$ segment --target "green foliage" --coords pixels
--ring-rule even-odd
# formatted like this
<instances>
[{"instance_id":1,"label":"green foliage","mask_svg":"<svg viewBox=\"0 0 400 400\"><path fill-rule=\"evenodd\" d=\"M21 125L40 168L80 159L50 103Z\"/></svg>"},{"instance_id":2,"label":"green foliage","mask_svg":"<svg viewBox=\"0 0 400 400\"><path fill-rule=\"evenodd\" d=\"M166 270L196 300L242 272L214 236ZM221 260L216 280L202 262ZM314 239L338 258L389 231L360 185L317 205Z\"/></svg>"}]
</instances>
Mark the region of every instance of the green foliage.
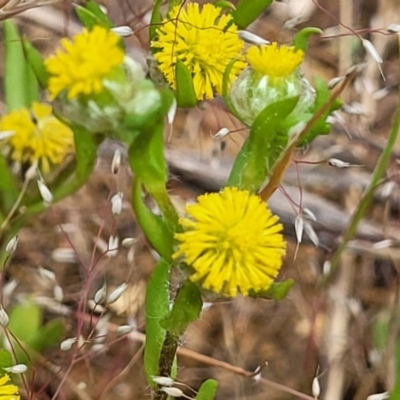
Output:
<instances>
[{"instance_id":1,"label":"green foliage","mask_svg":"<svg viewBox=\"0 0 400 400\"><path fill-rule=\"evenodd\" d=\"M49 75L45 67L43 59L41 55L32 45L28 40L24 38L22 42L23 46L24 53L27 61L33 72L38 82L42 88L47 88L48 83Z\"/></svg>"},{"instance_id":2,"label":"green foliage","mask_svg":"<svg viewBox=\"0 0 400 400\"><path fill-rule=\"evenodd\" d=\"M12 366L13 364L12 357L10 353L4 349L0 349L0 375L4 375L4 373L3 368L7 368Z\"/></svg>"},{"instance_id":3,"label":"green foliage","mask_svg":"<svg viewBox=\"0 0 400 400\"><path fill-rule=\"evenodd\" d=\"M18 340L23 347L15 346L18 363L27 363L28 360L26 352L32 357L38 352L42 352L46 349L58 344L63 333L63 326L60 320L53 320L43 326L43 318L41 309L37 305L28 302L13 308L10 314L10 319L9 328L12 333ZM33 354L30 350L34 350Z\"/></svg>"},{"instance_id":4,"label":"green foliage","mask_svg":"<svg viewBox=\"0 0 400 400\"><path fill-rule=\"evenodd\" d=\"M270 299L280 301L284 299L288 294L294 284L295 283L293 279L289 279L281 282L274 282L268 290L260 292L251 291L250 294L251 297L256 297Z\"/></svg>"},{"instance_id":5,"label":"green foliage","mask_svg":"<svg viewBox=\"0 0 400 400\"><path fill-rule=\"evenodd\" d=\"M156 38L156 32L159 27L159 26L162 21L162 15L160 10L162 2L162 0L155 0L155 1L151 17L149 31L149 35L150 41Z\"/></svg>"},{"instance_id":6,"label":"green foliage","mask_svg":"<svg viewBox=\"0 0 400 400\"><path fill-rule=\"evenodd\" d=\"M217 390L218 386L218 382L217 381L212 379L207 379L201 386L195 398L195 400L213 400L215 397Z\"/></svg>"},{"instance_id":7,"label":"green foliage","mask_svg":"<svg viewBox=\"0 0 400 400\"><path fill-rule=\"evenodd\" d=\"M201 311L203 302L201 296L198 286L187 279L179 291L177 296L174 302L173 307L169 315L160 322L162 327L169 331L173 336L179 336L183 334L190 323L198 319Z\"/></svg>"},{"instance_id":8,"label":"green foliage","mask_svg":"<svg viewBox=\"0 0 400 400\"><path fill-rule=\"evenodd\" d=\"M1 153L0 155L0 177L1 175L0 184L0 194L1 192L0 201L0 225L3 220L12 207L14 205L19 193L15 178L14 178L4 157Z\"/></svg>"},{"instance_id":9,"label":"green foliage","mask_svg":"<svg viewBox=\"0 0 400 400\"><path fill-rule=\"evenodd\" d=\"M83 6L76 5L75 9L79 19L86 28L91 29L95 26L98 25L102 26L106 28L111 28L114 26L112 22L105 13L104 13L96 2L92 0L87 0Z\"/></svg>"},{"instance_id":10,"label":"green foliage","mask_svg":"<svg viewBox=\"0 0 400 400\"><path fill-rule=\"evenodd\" d=\"M306 52L308 44L308 41L311 35L316 34L322 34L323 32L321 29L312 27L308 27L299 31L295 36L293 40L293 46L305 52Z\"/></svg>"},{"instance_id":11,"label":"green foliage","mask_svg":"<svg viewBox=\"0 0 400 400\"><path fill-rule=\"evenodd\" d=\"M161 217L159 217L152 213L145 204L143 198L141 182L139 178L135 178L133 183L132 194L132 205L137 219L147 238L156 251L167 261L172 261L172 254L174 241L173 234Z\"/></svg>"},{"instance_id":12,"label":"green foliage","mask_svg":"<svg viewBox=\"0 0 400 400\"><path fill-rule=\"evenodd\" d=\"M294 97L269 105L257 116L252 126L248 137L244 145L236 158L226 186L234 186L248 190L254 193L258 191L260 187L271 172L275 162L284 151L289 141L289 136L286 129L283 129L283 124L286 117L292 112L298 101L298 97Z\"/></svg>"},{"instance_id":13,"label":"green foliage","mask_svg":"<svg viewBox=\"0 0 400 400\"><path fill-rule=\"evenodd\" d=\"M158 374L159 366L159 359L166 332L160 323L167 315L169 311L169 282L171 265L162 258L158 263L153 272L148 283L145 302L146 316L146 337L144 357L144 363L145 371L148 383L152 386L156 386L152 378Z\"/></svg>"},{"instance_id":14,"label":"green foliage","mask_svg":"<svg viewBox=\"0 0 400 400\"><path fill-rule=\"evenodd\" d=\"M197 102L192 76L191 72L187 68L182 61L178 60L175 67L176 79L176 97L177 103L179 107L192 107L196 106Z\"/></svg>"},{"instance_id":15,"label":"green foliage","mask_svg":"<svg viewBox=\"0 0 400 400\"><path fill-rule=\"evenodd\" d=\"M38 86L37 81L30 66L26 61L22 42L16 26L10 19L3 22L5 54L4 63L4 83L5 99L8 111L17 110L25 107L29 108L32 102L38 99Z\"/></svg>"},{"instance_id":16,"label":"green foliage","mask_svg":"<svg viewBox=\"0 0 400 400\"><path fill-rule=\"evenodd\" d=\"M269 7L273 0L240 0L232 14L233 15L235 24L241 29L244 29L259 17L264 10Z\"/></svg>"}]
</instances>

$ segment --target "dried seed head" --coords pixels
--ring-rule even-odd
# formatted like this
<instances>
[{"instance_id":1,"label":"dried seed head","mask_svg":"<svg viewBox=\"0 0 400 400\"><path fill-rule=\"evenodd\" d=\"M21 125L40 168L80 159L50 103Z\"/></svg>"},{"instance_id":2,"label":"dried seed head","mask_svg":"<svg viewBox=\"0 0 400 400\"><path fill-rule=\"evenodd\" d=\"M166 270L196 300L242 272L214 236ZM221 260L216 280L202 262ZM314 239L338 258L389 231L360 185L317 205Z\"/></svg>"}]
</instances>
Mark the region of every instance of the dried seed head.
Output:
<instances>
[{"instance_id":1,"label":"dried seed head","mask_svg":"<svg viewBox=\"0 0 400 400\"><path fill-rule=\"evenodd\" d=\"M117 334L122 336L123 335L127 334L133 331L134 329L135 328L129 325L122 325L117 328Z\"/></svg>"},{"instance_id":2,"label":"dried seed head","mask_svg":"<svg viewBox=\"0 0 400 400\"><path fill-rule=\"evenodd\" d=\"M387 31L390 33L400 33L400 24L391 24L387 27Z\"/></svg>"},{"instance_id":3,"label":"dried seed head","mask_svg":"<svg viewBox=\"0 0 400 400\"><path fill-rule=\"evenodd\" d=\"M173 379L169 377L158 376L154 376L153 375L152 380L159 385L164 386L170 387L174 385L174 383L175 383Z\"/></svg>"},{"instance_id":4,"label":"dried seed head","mask_svg":"<svg viewBox=\"0 0 400 400\"><path fill-rule=\"evenodd\" d=\"M107 304L111 304L117 301L123 293L127 288L129 286L125 283L120 284L115 290L112 291L108 298L107 303Z\"/></svg>"},{"instance_id":5,"label":"dried seed head","mask_svg":"<svg viewBox=\"0 0 400 400\"><path fill-rule=\"evenodd\" d=\"M94 300L96 304L104 304L107 296L107 285L105 282L102 287L95 293Z\"/></svg>"},{"instance_id":6,"label":"dried seed head","mask_svg":"<svg viewBox=\"0 0 400 400\"><path fill-rule=\"evenodd\" d=\"M103 313L107 310L104 307L96 303L95 302L93 299L89 299L88 301L88 305L89 309L97 313Z\"/></svg>"},{"instance_id":7,"label":"dried seed head","mask_svg":"<svg viewBox=\"0 0 400 400\"><path fill-rule=\"evenodd\" d=\"M313 379L312 386L312 393L314 398L317 399L318 399L319 396L321 391L318 377L316 377Z\"/></svg>"},{"instance_id":8,"label":"dried seed head","mask_svg":"<svg viewBox=\"0 0 400 400\"><path fill-rule=\"evenodd\" d=\"M52 194L46 185L41 180L37 180L37 184L39 189L40 194L46 206L51 204L53 200L53 196Z\"/></svg>"},{"instance_id":9,"label":"dried seed head","mask_svg":"<svg viewBox=\"0 0 400 400\"><path fill-rule=\"evenodd\" d=\"M1 307L0 310L0 325L3 327L7 327L9 323L9 319L8 315L5 310Z\"/></svg>"},{"instance_id":10,"label":"dried seed head","mask_svg":"<svg viewBox=\"0 0 400 400\"><path fill-rule=\"evenodd\" d=\"M162 387L160 390L165 392L166 393L170 396L177 397L183 397L184 395L183 391L178 388L170 387Z\"/></svg>"},{"instance_id":11,"label":"dried seed head","mask_svg":"<svg viewBox=\"0 0 400 400\"><path fill-rule=\"evenodd\" d=\"M26 372L28 368L25 364L18 364L8 368L2 368L6 371L10 373L17 374L21 374Z\"/></svg>"},{"instance_id":12,"label":"dried seed head","mask_svg":"<svg viewBox=\"0 0 400 400\"><path fill-rule=\"evenodd\" d=\"M381 400L388 399L390 396L389 392L384 392L382 393L373 394L369 396L368 396L366 400Z\"/></svg>"},{"instance_id":13,"label":"dried seed head","mask_svg":"<svg viewBox=\"0 0 400 400\"><path fill-rule=\"evenodd\" d=\"M71 338L69 338L61 342L60 347L61 350L64 351L69 351L72 347L77 341L77 338L75 337Z\"/></svg>"},{"instance_id":14,"label":"dried seed head","mask_svg":"<svg viewBox=\"0 0 400 400\"><path fill-rule=\"evenodd\" d=\"M55 300L59 302L63 302L62 301L64 297L63 290L58 284L56 284L53 289L53 292Z\"/></svg>"},{"instance_id":15,"label":"dried seed head","mask_svg":"<svg viewBox=\"0 0 400 400\"><path fill-rule=\"evenodd\" d=\"M5 249L6 253L10 255L14 253L17 247L19 239L18 235L16 235L8 242Z\"/></svg>"},{"instance_id":16,"label":"dried seed head","mask_svg":"<svg viewBox=\"0 0 400 400\"><path fill-rule=\"evenodd\" d=\"M121 245L126 248L130 248L131 246L137 242L137 239L132 237L129 237L122 240Z\"/></svg>"},{"instance_id":17,"label":"dried seed head","mask_svg":"<svg viewBox=\"0 0 400 400\"><path fill-rule=\"evenodd\" d=\"M116 193L111 199L112 209L112 214L115 216L120 214L122 210L122 205L123 193L121 192Z\"/></svg>"},{"instance_id":18,"label":"dried seed head","mask_svg":"<svg viewBox=\"0 0 400 400\"><path fill-rule=\"evenodd\" d=\"M300 244L302 242L302 238L304 229L304 222L303 218L299 215L297 215L295 219L295 230L297 241Z\"/></svg>"},{"instance_id":19,"label":"dried seed head","mask_svg":"<svg viewBox=\"0 0 400 400\"><path fill-rule=\"evenodd\" d=\"M375 61L380 64L384 62L378 52L374 46L370 41L366 39L362 39L362 42L363 46L365 49L371 56L374 60Z\"/></svg>"},{"instance_id":20,"label":"dried seed head","mask_svg":"<svg viewBox=\"0 0 400 400\"><path fill-rule=\"evenodd\" d=\"M213 136L214 139L220 139L226 136L230 133L230 131L227 127L223 127L214 135Z\"/></svg>"},{"instance_id":21,"label":"dried seed head","mask_svg":"<svg viewBox=\"0 0 400 400\"><path fill-rule=\"evenodd\" d=\"M343 161L335 158L330 158L328 161L328 165L339 168L346 168L350 167L350 163L346 162Z\"/></svg>"},{"instance_id":22,"label":"dried seed head","mask_svg":"<svg viewBox=\"0 0 400 400\"><path fill-rule=\"evenodd\" d=\"M112 174L116 174L120 171L119 170L121 163L121 153L119 149L116 149L114 153L111 166L111 170Z\"/></svg>"},{"instance_id":23,"label":"dried seed head","mask_svg":"<svg viewBox=\"0 0 400 400\"><path fill-rule=\"evenodd\" d=\"M120 27L111 28L111 32L112 31L119 36L124 37L128 37L133 35L133 30L128 26L118 26Z\"/></svg>"},{"instance_id":24,"label":"dried seed head","mask_svg":"<svg viewBox=\"0 0 400 400\"><path fill-rule=\"evenodd\" d=\"M119 242L119 238L116 236L110 236L108 246L107 256L111 258L116 256L118 252Z\"/></svg>"},{"instance_id":25,"label":"dried seed head","mask_svg":"<svg viewBox=\"0 0 400 400\"><path fill-rule=\"evenodd\" d=\"M174 121L177 109L177 103L175 99L174 99L169 109L167 114L167 118L168 124L172 125L172 124Z\"/></svg>"},{"instance_id":26,"label":"dried seed head","mask_svg":"<svg viewBox=\"0 0 400 400\"><path fill-rule=\"evenodd\" d=\"M38 270L39 274L43 277L50 280L50 281L55 282L56 277L54 272L44 268L40 266L39 265Z\"/></svg>"},{"instance_id":27,"label":"dried seed head","mask_svg":"<svg viewBox=\"0 0 400 400\"><path fill-rule=\"evenodd\" d=\"M238 32L240 38L245 42L256 45L266 45L270 44L270 42L259 36L255 34L245 30L243 30Z\"/></svg>"}]
</instances>

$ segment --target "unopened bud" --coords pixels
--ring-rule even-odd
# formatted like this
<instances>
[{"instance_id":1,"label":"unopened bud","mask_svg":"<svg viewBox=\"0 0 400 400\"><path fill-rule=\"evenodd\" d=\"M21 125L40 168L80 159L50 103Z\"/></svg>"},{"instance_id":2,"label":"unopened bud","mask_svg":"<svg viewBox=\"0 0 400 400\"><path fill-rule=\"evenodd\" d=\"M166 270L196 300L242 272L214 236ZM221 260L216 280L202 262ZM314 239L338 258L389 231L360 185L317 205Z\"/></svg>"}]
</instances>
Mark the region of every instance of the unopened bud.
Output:
<instances>
[{"instance_id":1,"label":"unopened bud","mask_svg":"<svg viewBox=\"0 0 400 400\"><path fill-rule=\"evenodd\" d=\"M346 162L343 161L335 158L330 158L328 161L328 165L339 168L348 168L350 165L350 163Z\"/></svg>"}]
</instances>

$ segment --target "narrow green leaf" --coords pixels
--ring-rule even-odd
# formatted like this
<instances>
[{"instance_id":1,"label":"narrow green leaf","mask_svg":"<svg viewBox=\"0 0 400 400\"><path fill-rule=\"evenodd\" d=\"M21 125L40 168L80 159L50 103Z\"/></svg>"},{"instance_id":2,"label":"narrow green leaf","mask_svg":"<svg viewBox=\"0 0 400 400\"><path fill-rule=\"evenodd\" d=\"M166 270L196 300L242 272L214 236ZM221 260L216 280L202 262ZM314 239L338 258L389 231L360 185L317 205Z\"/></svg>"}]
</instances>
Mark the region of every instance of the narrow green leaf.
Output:
<instances>
[{"instance_id":1,"label":"narrow green leaf","mask_svg":"<svg viewBox=\"0 0 400 400\"><path fill-rule=\"evenodd\" d=\"M19 195L19 191L13 176L9 167L3 155L0 152L0 194L1 192L0 201L0 222L2 219L2 217L5 217L11 209Z\"/></svg>"},{"instance_id":2,"label":"narrow green leaf","mask_svg":"<svg viewBox=\"0 0 400 400\"><path fill-rule=\"evenodd\" d=\"M160 325L160 321L169 313L169 281L171 265L162 258L158 263L150 278L147 288L145 304L146 312L146 338L144 356L144 368L148 383L155 388L156 385L152 378L157 375L159 367L159 359L166 332L164 328Z\"/></svg>"},{"instance_id":3,"label":"narrow green leaf","mask_svg":"<svg viewBox=\"0 0 400 400\"><path fill-rule=\"evenodd\" d=\"M135 137L129 149L129 162L132 170L141 180L145 185L146 189L151 193L161 186L164 187L167 180L167 167L163 150L163 123L152 126L152 131L139 132L141 133Z\"/></svg>"},{"instance_id":4,"label":"narrow green leaf","mask_svg":"<svg viewBox=\"0 0 400 400\"><path fill-rule=\"evenodd\" d=\"M195 398L195 400L212 400L215 398L218 387L218 383L217 381L212 379L207 379L201 386Z\"/></svg>"},{"instance_id":5,"label":"narrow green leaf","mask_svg":"<svg viewBox=\"0 0 400 400\"><path fill-rule=\"evenodd\" d=\"M295 36L293 40L293 45L294 47L303 51L306 52L308 44L308 41L311 35L316 34L322 34L323 32L321 29L312 27L308 27L299 31Z\"/></svg>"},{"instance_id":6,"label":"narrow green leaf","mask_svg":"<svg viewBox=\"0 0 400 400\"><path fill-rule=\"evenodd\" d=\"M273 283L269 289L265 291L259 292L251 292L250 295L252 297L257 297L277 300L278 301L283 300L288 294L295 282L293 279L289 279L281 282L277 282Z\"/></svg>"},{"instance_id":7,"label":"narrow green leaf","mask_svg":"<svg viewBox=\"0 0 400 400\"><path fill-rule=\"evenodd\" d=\"M42 88L47 88L48 84L49 75L44 65L43 59L41 55L32 45L27 39L23 39L23 47L26 59L32 70L37 80Z\"/></svg>"},{"instance_id":8,"label":"narrow green leaf","mask_svg":"<svg viewBox=\"0 0 400 400\"><path fill-rule=\"evenodd\" d=\"M25 60L21 39L16 26L11 20L5 20L3 23L5 51L4 74L4 81L5 99L8 111L15 110L30 106L31 98L30 94L31 86L29 79L27 67Z\"/></svg>"},{"instance_id":9,"label":"narrow green leaf","mask_svg":"<svg viewBox=\"0 0 400 400\"><path fill-rule=\"evenodd\" d=\"M235 24L241 29L244 29L260 16L263 11L268 7L269 7L273 0L240 0L236 7L236 10L232 12Z\"/></svg>"},{"instance_id":10,"label":"narrow green leaf","mask_svg":"<svg viewBox=\"0 0 400 400\"><path fill-rule=\"evenodd\" d=\"M156 0L153 9L150 22L149 33L150 42L155 39L157 29L159 28L163 18L161 12L160 7L161 9L162 0Z\"/></svg>"},{"instance_id":11,"label":"narrow green leaf","mask_svg":"<svg viewBox=\"0 0 400 400\"><path fill-rule=\"evenodd\" d=\"M172 309L168 316L160 322L161 326L170 332L173 336L179 336L183 334L190 323L198 319L202 308L203 303L199 289L195 284L188 280L187 279L179 291L176 298Z\"/></svg>"},{"instance_id":12,"label":"narrow green leaf","mask_svg":"<svg viewBox=\"0 0 400 400\"><path fill-rule=\"evenodd\" d=\"M98 25L111 29L114 25L107 15L102 11L99 5L95 1L91 0L86 0L84 6L76 6L76 10L78 17L84 26L89 29L93 28L93 26Z\"/></svg>"},{"instance_id":13,"label":"narrow green leaf","mask_svg":"<svg viewBox=\"0 0 400 400\"><path fill-rule=\"evenodd\" d=\"M188 69L182 61L178 60L175 66L176 82L176 97L177 103L179 107L195 107L197 103L197 100L193 82L192 75Z\"/></svg>"},{"instance_id":14,"label":"narrow green leaf","mask_svg":"<svg viewBox=\"0 0 400 400\"><path fill-rule=\"evenodd\" d=\"M396 380L394 388L390 396L390 400L396 400L400 399L400 340L398 340L396 344Z\"/></svg>"},{"instance_id":15,"label":"narrow green leaf","mask_svg":"<svg viewBox=\"0 0 400 400\"><path fill-rule=\"evenodd\" d=\"M232 59L228 64L224 72L223 79L223 83L222 94L225 102L228 108L231 112L233 114L240 120L240 116L237 112L232 103L230 98L229 93L230 84L229 79L232 69L234 65L237 61L237 59Z\"/></svg>"},{"instance_id":16,"label":"narrow green leaf","mask_svg":"<svg viewBox=\"0 0 400 400\"><path fill-rule=\"evenodd\" d=\"M275 162L285 150L289 140L287 129L282 128L285 118L292 112L298 101L298 97L294 97L267 106L256 118L252 126L248 137L244 145L236 158L228 181L227 186L235 186L253 192L257 192L267 177L271 172Z\"/></svg>"},{"instance_id":17,"label":"narrow green leaf","mask_svg":"<svg viewBox=\"0 0 400 400\"><path fill-rule=\"evenodd\" d=\"M74 133L75 151L77 163L76 168L76 178L80 184L86 182L86 181L94 167L96 161L97 153L97 149L98 143L97 143L93 134L78 126L74 126L71 127Z\"/></svg>"},{"instance_id":18,"label":"narrow green leaf","mask_svg":"<svg viewBox=\"0 0 400 400\"><path fill-rule=\"evenodd\" d=\"M236 9L235 5L229 1L225 0L219 0L214 3L214 6L222 8L223 10L227 9L234 10Z\"/></svg>"},{"instance_id":19,"label":"narrow green leaf","mask_svg":"<svg viewBox=\"0 0 400 400\"><path fill-rule=\"evenodd\" d=\"M10 320L9 327L10 331L20 340L25 343L29 345L33 342L41 325L42 321L42 314L40 309L38 306L31 303L24 303L26 304L19 305L13 308L9 316Z\"/></svg>"},{"instance_id":20,"label":"narrow green leaf","mask_svg":"<svg viewBox=\"0 0 400 400\"><path fill-rule=\"evenodd\" d=\"M161 218L155 215L148 209L143 200L142 191L142 185L139 178L135 177L132 190L132 205L138 222L144 232L146 237L154 248L160 255L161 257L170 262L172 261L172 254L174 241L172 232Z\"/></svg>"},{"instance_id":21,"label":"narrow green leaf","mask_svg":"<svg viewBox=\"0 0 400 400\"><path fill-rule=\"evenodd\" d=\"M12 358L11 354L7 351L3 349L0 349L0 371L2 371L3 368L7 368L12 366L13 365ZM0 374L1 376L2 374L0 372Z\"/></svg>"}]
</instances>

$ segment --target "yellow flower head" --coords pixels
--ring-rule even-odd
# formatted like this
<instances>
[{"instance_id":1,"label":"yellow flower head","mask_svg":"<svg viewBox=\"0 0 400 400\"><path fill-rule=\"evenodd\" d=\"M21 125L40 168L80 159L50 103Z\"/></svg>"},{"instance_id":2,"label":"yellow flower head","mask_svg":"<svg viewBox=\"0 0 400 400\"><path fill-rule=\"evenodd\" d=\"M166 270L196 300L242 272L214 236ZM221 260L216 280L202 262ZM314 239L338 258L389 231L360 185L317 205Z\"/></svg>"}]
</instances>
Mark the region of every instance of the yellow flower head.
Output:
<instances>
[{"instance_id":1,"label":"yellow flower head","mask_svg":"<svg viewBox=\"0 0 400 400\"><path fill-rule=\"evenodd\" d=\"M246 57L247 60L250 65L255 71L273 78L285 77L291 75L294 71L301 63L304 57L304 53L303 51L292 46L288 46L284 45L280 46L275 42L271 43L273 44L261 46L252 46L247 50Z\"/></svg>"},{"instance_id":2,"label":"yellow flower head","mask_svg":"<svg viewBox=\"0 0 400 400\"><path fill-rule=\"evenodd\" d=\"M184 258L185 262L196 271L189 277L193 281L199 281L204 288L228 296L235 296L239 293L246 295L251 291L259 292L268 289L277 275L282 264L282 258L285 253L286 244L281 233L282 225L278 223L278 217L274 216L260 198L246 190L242 190L232 187L224 188L221 193L206 194L199 197L197 204L187 206L188 218L181 218L180 223L186 232L176 234L175 238L180 242L178 250L174 255L174 259Z\"/></svg>"},{"instance_id":3,"label":"yellow flower head","mask_svg":"<svg viewBox=\"0 0 400 400\"><path fill-rule=\"evenodd\" d=\"M12 148L11 158L16 161L33 163L39 160L43 172L47 173L50 169L50 163L55 164L60 164L63 160L66 154L73 149L73 133L70 128L60 122L52 113L52 106L34 102L31 110L25 109L15 110L4 116L0 121L0 132L3 133L4 139L0 141L0 145L5 144L9 144Z\"/></svg>"},{"instance_id":4,"label":"yellow flower head","mask_svg":"<svg viewBox=\"0 0 400 400\"><path fill-rule=\"evenodd\" d=\"M239 39L237 27L232 22L232 16L221 14L221 9L211 4L205 4L200 11L198 3L188 3L186 7L178 6L173 8L157 32L157 39L152 42L151 46L158 50L154 56L159 64L159 69L164 75L169 84L176 89L175 74L175 65L178 59L185 65L192 74L193 82L197 99L213 98L215 92L221 94L222 88L223 75L227 66L232 59L240 56L244 43ZM237 61L231 70L230 81L244 68L244 61Z\"/></svg>"},{"instance_id":5,"label":"yellow flower head","mask_svg":"<svg viewBox=\"0 0 400 400\"><path fill-rule=\"evenodd\" d=\"M4 376L0 378L0 399L3 400L20 400L19 391L18 387L15 385L7 383L11 380L10 379L9 375L4 375Z\"/></svg>"},{"instance_id":6,"label":"yellow flower head","mask_svg":"<svg viewBox=\"0 0 400 400\"><path fill-rule=\"evenodd\" d=\"M61 40L62 49L59 49L56 54L45 61L45 65L50 75L48 89L52 98L54 98L66 89L68 98L70 100L76 98L80 94L88 95L100 93L103 89L103 80L109 75L112 70L123 62L124 54L122 47L120 45L120 37L111 31L101 26L95 26L91 31L85 29L74 37L72 41L66 38Z\"/></svg>"}]
</instances>

